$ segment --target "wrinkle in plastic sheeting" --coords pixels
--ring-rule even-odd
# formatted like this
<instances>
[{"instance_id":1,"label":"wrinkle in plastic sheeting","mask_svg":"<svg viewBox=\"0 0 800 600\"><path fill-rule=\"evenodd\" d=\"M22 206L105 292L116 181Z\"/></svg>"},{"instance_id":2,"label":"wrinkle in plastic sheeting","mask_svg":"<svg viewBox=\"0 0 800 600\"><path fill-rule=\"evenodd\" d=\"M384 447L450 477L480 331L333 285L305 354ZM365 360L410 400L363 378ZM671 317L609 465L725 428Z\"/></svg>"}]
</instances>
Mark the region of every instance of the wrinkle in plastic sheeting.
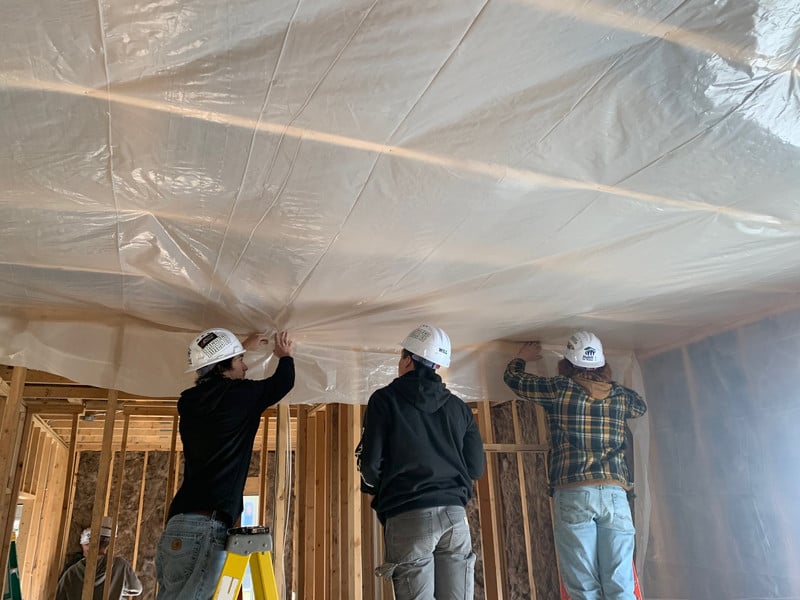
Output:
<instances>
[{"instance_id":1,"label":"wrinkle in plastic sheeting","mask_svg":"<svg viewBox=\"0 0 800 600\"><path fill-rule=\"evenodd\" d=\"M653 598L783 598L800 596L791 558L797 553L790 505L797 399L793 389L800 282L800 96L800 10L786 2L500 0L432 3L308 0L279 2L101 3L79 0L63 5L7 0L0 13L0 363L47 371L79 382L154 397L173 397L192 380L183 373L186 346L199 330L218 325L242 334L288 329L296 340L297 384L287 401L365 403L372 391L395 377L400 340L421 321L442 326L453 341L453 365L443 373L449 387L468 401L508 399L501 374L518 341L541 339L549 351L541 367L551 372L569 332L587 328L602 338L615 371L648 397L650 416L636 424L638 562L645 589ZM251 377L269 373L274 362L268 354L251 354Z\"/></svg>"}]
</instances>

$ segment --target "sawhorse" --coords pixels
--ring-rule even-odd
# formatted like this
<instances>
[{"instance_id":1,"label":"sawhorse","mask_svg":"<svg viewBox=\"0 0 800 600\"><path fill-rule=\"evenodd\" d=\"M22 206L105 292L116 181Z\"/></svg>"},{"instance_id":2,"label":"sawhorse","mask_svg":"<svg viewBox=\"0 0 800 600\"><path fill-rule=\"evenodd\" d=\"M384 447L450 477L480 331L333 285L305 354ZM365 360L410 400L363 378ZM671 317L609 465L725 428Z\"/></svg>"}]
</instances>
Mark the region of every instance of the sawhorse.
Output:
<instances>
[{"instance_id":1,"label":"sawhorse","mask_svg":"<svg viewBox=\"0 0 800 600\"><path fill-rule=\"evenodd\" d=\"M272 537L268 527L257 526L230 529L226 547L226 557L222 572L214 596L214 600L237 600L248 563L250 567L254 590L255 600L278 600L277 587L272 562L271 552L273 547Z\"/></svg>"}]
</instances>

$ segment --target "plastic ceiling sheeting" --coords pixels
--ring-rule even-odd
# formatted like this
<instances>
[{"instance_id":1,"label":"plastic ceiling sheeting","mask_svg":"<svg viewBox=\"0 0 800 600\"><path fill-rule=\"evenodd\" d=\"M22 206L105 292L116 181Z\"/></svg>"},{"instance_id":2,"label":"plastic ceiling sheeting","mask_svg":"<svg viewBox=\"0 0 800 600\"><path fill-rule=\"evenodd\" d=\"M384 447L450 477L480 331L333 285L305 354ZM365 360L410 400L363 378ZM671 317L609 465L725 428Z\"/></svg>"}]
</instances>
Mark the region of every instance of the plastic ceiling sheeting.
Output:
<instances>
[{"instance_id":1,"label":"plastic ceiling sheeting","mask_svg":"<svg viewBox=\"0 0 800 600\"><path fill-rule=\"evenodd\" d=\"M451 383L468 397L485 397L489 389L457 364L491 364L493 341L538 338L559 346L574 328L589 328L620 353L658 348L753 315L797 303L800 230L800 9L780 0L579 2L549 0L418 2L198 0L176 2L8 0L0 8L0 362L53 371L79 381L147 395L175 395L190 379L182 375L186 345L200 329L221 325L241 334L287 328L297 337L301 379L292 401L366 401L367 383L392 377L398 342L419 322L430 321L448 331L455 347Z\"/></svg>"}]
</instances>

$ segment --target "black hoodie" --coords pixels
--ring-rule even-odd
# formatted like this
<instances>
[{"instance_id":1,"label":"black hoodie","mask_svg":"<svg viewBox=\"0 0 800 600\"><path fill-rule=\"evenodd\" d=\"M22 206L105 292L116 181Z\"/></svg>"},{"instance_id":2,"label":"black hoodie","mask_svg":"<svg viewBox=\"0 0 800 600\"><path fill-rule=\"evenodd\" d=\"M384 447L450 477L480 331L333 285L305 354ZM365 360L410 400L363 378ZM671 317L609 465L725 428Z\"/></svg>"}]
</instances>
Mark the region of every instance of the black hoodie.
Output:
<instances>
[{"instance_id":1,"label":"black hoodie","mask_svg":"<svg viewBox=\"0 0 800 600\"><path fill-rule=\"evenodd\" d=\"M179 399L180 431L184 455L184 475L183 482L170 506L169 517L182 513L201 511L222 511L235 523L243 509L243 493L249 468L254 441L264 411L284 397L294 386L294 363L292 357L281 357L273 376L262 380L237 380L220 377L214 377L184 391Z\"/></svg>"},{"instance_id":2,"label":"black hoodie","mask_svg":"<svg viewBox=\"0 0 800 600\"><path fill-rule=\"evenodd\" d=\"M451 393L435 372L429 369L417 369L407 373L372 394L364 419L362 437L356 452L362 479L362 491L375 495L371 505L383 524L387 518L415 509L445 506L465 506L472 495L473 480L480 478L485 467L483 443L471 411L461 399Z\"/></svg>"}]
</instances>

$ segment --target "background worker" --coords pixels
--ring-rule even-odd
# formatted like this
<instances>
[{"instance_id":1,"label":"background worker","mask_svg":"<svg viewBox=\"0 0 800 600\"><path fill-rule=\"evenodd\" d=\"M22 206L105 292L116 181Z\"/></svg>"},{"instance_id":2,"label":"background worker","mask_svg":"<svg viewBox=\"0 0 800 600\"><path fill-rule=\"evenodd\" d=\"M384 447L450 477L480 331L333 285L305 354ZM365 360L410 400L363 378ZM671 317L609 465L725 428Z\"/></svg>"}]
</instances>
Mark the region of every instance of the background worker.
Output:
<instances>
[{"instance_id":1,"label":"background worker","mask_svg":"<svg viewBox=\"0 0 800 600\"><path fill-rule=\"evenodd\" d=\"M372 506L384 527L385 562L375 573L392 578L396 600L459 599L473 599L475 558L465 507L472 496L473 482L482 475L485 465L482 440L471 411L462 400L449 391L436 371L439 366L450 366L451 341L442 329L422 324L405 338L398 365L398 378L372 394L364 417L362 437L356 452L362 480L361 491L374 495Z\"/></svg>"},{"instance_id":2,"label":"background worker","mask_svg":"<svg viewBox=\"0 0 800 600\"><path fill-rule=\"evenodd\" d=\"M82 531L80 541L83 557L64 571L58 582L56 594L56 600L81 600L86 570L86 558L88 554L91 535L91 531L88 527ZM123 598L141 595L143 587L129 562L120 556L116 556L113 560L111 572L111 578L108 598L112 600L119 600ZM99 550L93 594L94 600L102 600L106 577L107 561L107 553L111 538L111 518L106 516L102 520L100 531Z\"/></svg>"},{"instance_id":3,"label":"background worker","mask_svg":"<svg viewBox=\"0 0 800 600\"><path fill-rule=\"evenodd\" d=\"M543 377L525 372L525 363L542 357L540 342L525 343L509 363L504 375L505 383L520 397L540 404L546 412L550 431L549 477L554 509L554 538L562 580L571 600L634 600L633 550L635 532L627 497L633 483L625 460L626 440L626 420L640 416L646 412L646 405L638 393L613 381L610 367L606 364L601 341L593 333L578 331L570 337L558 366L559 376Z\"/></svg>"},{"instance_id":4,"label":"background worker","mask_svg":"<svg viewBox=\"0 0 800 600\"><path fill-rule=\"evenodd\" d=\"M184 479L170 506L168 522L157 546L156 568L159 587L158 600L212 598L224 564L227 531L239 519L243 509L243 494L255 438L264 411L282 399L293 388L295 375L291 340L285 331L275 335L274 355L280 358L273 376L260 380L244 379L248 369L243 360L245 349L233 333L225 329L209 329L198 335L189 347L189 370L197 373L196 385L182 392L178 405L184 460ZM244 343L249 348L268 343L267 336L252 334Z\"/></svg>"},{"instance_id":5,"label":"background worker","mask_svg":"<svg viewBox=\"0 0 800 600\"><path fill-rule=\"evenodd\" d=\"M65 562L60 575L58 576L60 577L73 565L78 562L86 556L86 553L81 548L81 551L74 552L65 558ZM85 532L89 532L88 528L83 530ZM83 531L80 538L83 539Z\"/></svg>"}]
</instances>

